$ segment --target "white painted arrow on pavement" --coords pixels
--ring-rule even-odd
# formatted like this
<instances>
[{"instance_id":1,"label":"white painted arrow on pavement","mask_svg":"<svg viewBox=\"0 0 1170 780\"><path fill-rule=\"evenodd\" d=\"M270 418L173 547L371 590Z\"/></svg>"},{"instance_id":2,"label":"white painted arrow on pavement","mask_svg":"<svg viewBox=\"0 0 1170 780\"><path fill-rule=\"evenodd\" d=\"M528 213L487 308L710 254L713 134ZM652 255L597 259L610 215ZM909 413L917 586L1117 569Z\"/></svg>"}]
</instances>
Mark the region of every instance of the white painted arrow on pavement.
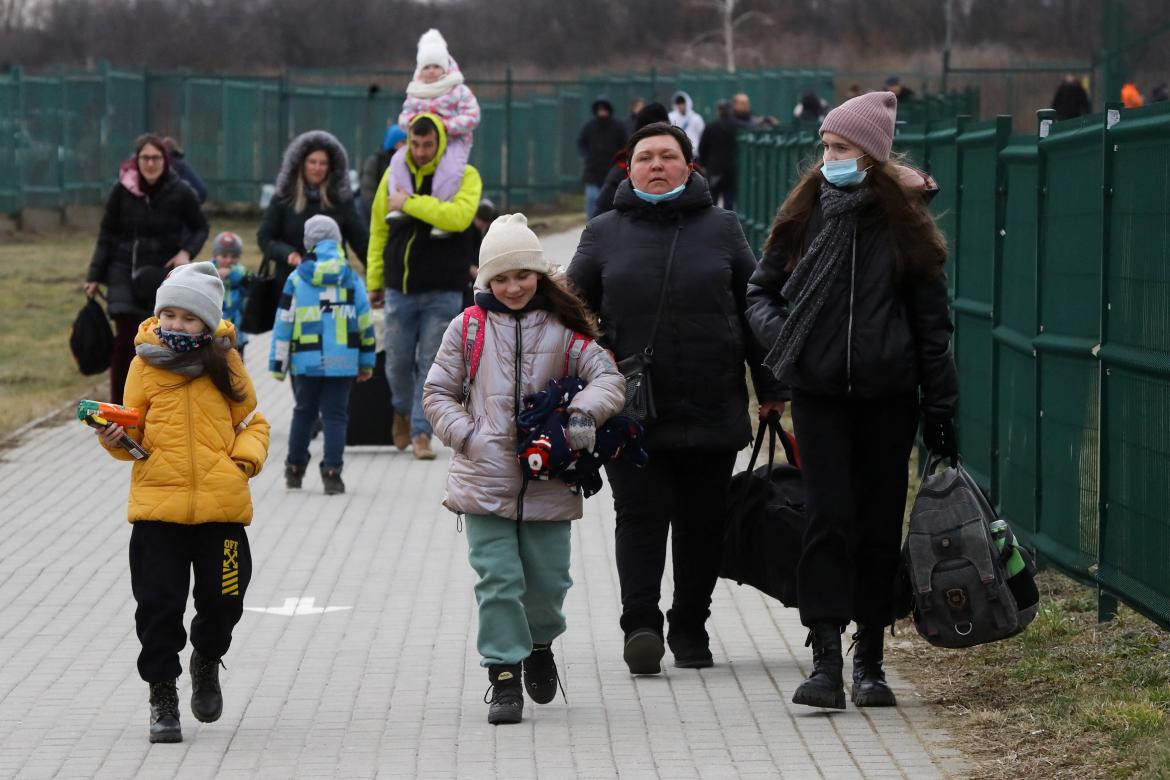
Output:
<instances>
[{"instance_id":1,"label":"white painted arrow on pavement","mask_svg":"<svg viewBox=\"0 0 1170 780\"><path fill-rule=\"evenodd\" d=\"M287 616L314 615L352 609L350 606L338 606L314 607L315 598L309 597L307 598L285 598L283 606L262 608L254 607L244 607L248 611Z\"/></svg>"}]
</instances>

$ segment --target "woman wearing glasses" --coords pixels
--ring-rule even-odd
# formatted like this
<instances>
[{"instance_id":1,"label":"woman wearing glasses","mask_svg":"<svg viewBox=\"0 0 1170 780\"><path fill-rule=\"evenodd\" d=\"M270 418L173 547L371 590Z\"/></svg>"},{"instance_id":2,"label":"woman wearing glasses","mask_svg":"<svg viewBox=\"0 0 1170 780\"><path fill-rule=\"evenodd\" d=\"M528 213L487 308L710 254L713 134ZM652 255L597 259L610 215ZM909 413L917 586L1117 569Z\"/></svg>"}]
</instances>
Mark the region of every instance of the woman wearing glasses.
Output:
<instances>
[{"instance_id":1,"label":"woman wearing glasses","mask_svg":"<svg viewBox=\"0 0 1170 780\"><path fill-rule=\"evenodd\" d=\"M96 247L86 276L85 293L91 297L97 293L99 285L106 285L107 310L115 325L115 337L111 355L110 382L110 401L121 404L128 369L135 353L133 340L141 321L153 314L156 291L171 268L190 262L203 246L209 229L195 193L170 167L163 139L155 134L145 134L136 139L134 155L123 162L118 178L107 200Z\"/></svg>"}]
</instances>

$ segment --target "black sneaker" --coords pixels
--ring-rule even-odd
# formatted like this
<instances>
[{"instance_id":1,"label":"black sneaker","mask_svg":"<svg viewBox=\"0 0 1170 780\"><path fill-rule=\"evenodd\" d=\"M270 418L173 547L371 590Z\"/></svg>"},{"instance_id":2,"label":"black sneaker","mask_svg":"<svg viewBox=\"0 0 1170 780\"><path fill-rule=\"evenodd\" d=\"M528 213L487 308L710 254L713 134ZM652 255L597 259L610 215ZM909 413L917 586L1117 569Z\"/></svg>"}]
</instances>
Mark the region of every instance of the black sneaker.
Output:
<instances>
[{"instance_id":1,"label":"black sneaker","mask_svg":"<svg viewBox=\"0 0 1170 780\"><path fill-rule=\"evenodd\" d=\"M341 469L329 469L321 468L321 476L324 487L324 491L325 495L345 494L345 485L341 478Z\"/></svg>"},{"instance_id":2,"label":"black sneaker","mask_svg":"<svg viewBox=\"0 0 1170 780\"><path fill-rule=\"evenodd\" d=\"M523 696L521 680L521 664L495 665L487 667L491 684L483 699L489 706L488 722L493 725L518 723L522 722Z\"/></svg>"},{"instance_id":3,"label":"black sneaker","mask_svg":"<svg viewBox=\"0 0 1170 780\"><path fill-rule=\"evenodd\" d=\"M297 465L285 463L285 477L286 487L292 489L298 489L302 487L303 478L306 472L306 465Z\"/></svg>"},{"instance_id":4,"label":"black sneaker","mask_svg":"<svg viewBox=\"0 0 1170 780\"><path fill-rule=\"evenodd\" d=\"M179 719L177 686L175 680L165 682L150 683L150 693L149 697L150 711L149 742L154 743L178 743L183 741Z\"/></svg>"},{"instance_id":5,"label":"black sneaker","mask_svg":"<svg viewBox=\"0 0 1170 780\"><path fill-rule=\"evenodd\" d=\"M191 706L192 712L199 721L206 723L216 722L222 714L223 703L218 674L218 670L221 663L220 659L205 658L193 650L190 661L190 673L192 684Z\"/></svg>"},{"instance_id":6,"label":"black sneaker","mask_svg":"<svg viewBox=\"0 0 1170 780\"><path fill-rule=\"evenodd\" d=\"M685 632L671 631L668 637L668 643L674 658L674 667L679 668L690 668L694 669L707 668L713 666L713 659L709 646L709 638L704 630L699 632Z\"/></svg>"},{"instance_id":7,"label":"black sneaker","mask_svg":"<svg viewBox=\"0 0 1170 780\"><path fill-rule=\"evenodd\" d=\"M665 649L661 633L653 629L646 628L633 631L626 639L623 656L631 674L638 675L646 675L657 674L661 672L661 660L665 653Z\"/></svg>"},{"instance_id":8,"label":"black sneaker","mask_svg":"<svg viewBox=\"0 0 1170 780\"><path fill-rule=\"evenodd\" d=\"M559 676L551 644L535 644L531 654L523 663L523 672L524 686L530 698L536 703L543 704L552 701L555 697L558 688Z\"/></svg>"}]
</instances>

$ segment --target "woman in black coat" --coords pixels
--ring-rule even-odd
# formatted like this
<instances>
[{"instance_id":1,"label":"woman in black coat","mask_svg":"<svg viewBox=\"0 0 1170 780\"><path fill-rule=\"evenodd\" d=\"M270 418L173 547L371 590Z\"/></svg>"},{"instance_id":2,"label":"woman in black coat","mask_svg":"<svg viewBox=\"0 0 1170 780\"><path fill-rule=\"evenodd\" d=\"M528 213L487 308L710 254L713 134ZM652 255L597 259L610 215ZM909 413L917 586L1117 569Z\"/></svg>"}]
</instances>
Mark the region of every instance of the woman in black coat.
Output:
<instances>
[{"instance_id":1,"label":"woman in black coat","mask_svg":"<svg viewBox=\"0 0 1170 780\"><path fill-rule=\"evenodd\" d=\"M747 282L756 264L735 214L713 206L705 180L691 170L692 148L683 130L658 122L642 128L630 139L630 176L617 190L614 210L596 217L587 226L567 274L589 306L600 316L604 343L619 361L653 347L651 379L658 418L645 425L650 464L641 470L620 462L607 466L617 514L616 549L623 608L621 623L626 639L624 657L632 674L657 674L663 654L663 616L658 606L669 529L673 528L674 595L667 638L678 667L699 668L713 664L705 625L719 569L730 478L736 453L751 439L744 361L750 366L759 399L779 402L779 385L762 367L763 351L753 337L745 317ZM651 333L664 283L667 299L651 345Z\"/></svg>"},{"instance_id":2,"label":"woman in black coat","mask_svg":"<svg viewBox=\"0 0 1170 780\"><path fill-rule=\"evenodd\" d=\"M198 254L208 235L208 226L195 193L171 168L162 137L147 133L136 140L135 155L122 164L118 179L107 200L97 243L86 277L85 293L92 298L101 283L107 285L107 307L115 325L115 338L111 356L111 402L121 403L128 369L134 355L134 339L140 322L153 314L155 293L171 267L188 263Z\"/></svg>"},{"instance_id":3,"label":"woman in black coat","mask_svg":"<svg viewBox=\"0 0 1170 780\"><path fill-rule=\"evenodd\" d=\"M946 243L931 216L926 201L937 189L927 175L889 160L898 99L889 92L854 97L829 113L821 127L824 159L802 177L779 210L760 264L749 285L749 320L759 340L770 349L765 363L791 392L792 416L800 451L808 521L797 576L800 614L813 646L813 673L795 692L793 702L818 707L845 708L840 635L849 621L856 621L852 698L856 706L893 706L896 702L882 671L884 626L890 625L908 478L908 463L920 416L927 445L934 453L957 458L953 420L957 402L957 376L953 359L945 273Z\"/></svg>"},{"instance_id":4,"label":"woman in black coat","mask_svg":"<svg viewBox=\"0 0 1170 780\"><path fill-rule=\"evenodd\" d=\"M346 150L332 134L318 129L298 135L287 147L275 185L275 193L265 213L257 234L258 244L266 259L275 262L279 290L294 267L300 263L305 253L303 242L304 223L312 216L323 213L336 221L350 250L349 258L364 265L368 242L368 226L359 216L349 182Z\"/></svg>"}]
</instances>

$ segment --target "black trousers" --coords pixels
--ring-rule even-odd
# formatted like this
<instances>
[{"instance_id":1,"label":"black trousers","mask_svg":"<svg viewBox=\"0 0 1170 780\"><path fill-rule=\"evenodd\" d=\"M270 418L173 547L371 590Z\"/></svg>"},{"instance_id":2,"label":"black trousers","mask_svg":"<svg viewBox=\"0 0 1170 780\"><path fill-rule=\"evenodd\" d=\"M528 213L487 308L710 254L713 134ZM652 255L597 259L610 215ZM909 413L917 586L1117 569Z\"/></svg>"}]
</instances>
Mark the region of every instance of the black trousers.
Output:
<instances>
[{"instance_id":1,"label":"black trousers","mask_svg":"<svg viewBox=\"0 0 1170 780\"><path fill-rule=\"evenodd\" d=\"M917 398L913 395L877 399L833 398L795 393L790 406L800 455L808 519L798 571L799 608L802 623L808 627L824 622L846 625L850 620L883 627L891 622L893 588L897 570L908 485L908 462L918 422Z\"/></svg>"},{"instance_id":2,"label":"black trousers","mask_svg":"<svg viewBox=\"0 0 1170 780\"><path fill-rule=\"evenodd\" d=\"M192 525L151 521L137 521L133 525L129 551L132 589L137 605L135 616L137 634L142 647L138 660L139 675L147 682L162 682L178 678L182 670L178 655L186 643L183 619L193 571L195 615L191 622L191 640L193 648L206 658L220 659L230 647L232 630L242 616L244 595L251 578L252 564L245 527L237 523L211 523Z\"/></svg>"},{"instance_id":3,"label":"black trousers","mask_svg":"<svg viewBox=\"0 0 1170 780\"><path fill-rule=\"evenodd\" d=\"M736 453L732 451L678 451L654 451L646 468L637 468L621 460L606 466L614 496L616 515L616 554L623 610L620 625L627 636L636 629L651 628L662 632L664 621L659 606L668 532L672 529L672 555L675 585L672 606L668 616L672 635L705 636L704 624L710 613L711 596L718 577L727 510L730 479Z\"/></svg>"}]
</instances>

